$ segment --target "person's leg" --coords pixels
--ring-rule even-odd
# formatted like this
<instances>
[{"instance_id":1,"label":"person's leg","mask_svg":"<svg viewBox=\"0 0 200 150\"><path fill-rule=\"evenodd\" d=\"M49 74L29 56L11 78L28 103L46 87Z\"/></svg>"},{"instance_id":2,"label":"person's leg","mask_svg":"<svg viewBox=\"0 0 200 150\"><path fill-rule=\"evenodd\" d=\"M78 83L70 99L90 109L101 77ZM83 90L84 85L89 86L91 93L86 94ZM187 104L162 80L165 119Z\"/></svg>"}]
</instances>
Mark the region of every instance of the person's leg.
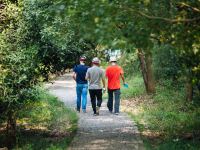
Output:
<instances>
[{"instance_id":1,"label":"person's leg","mask_svg":"<svg viewBox=\"0 0 200 150\"><path fill-rule=\"evenodd\" d=\"M87 95L88 85L87 84L83 84L82 95L82 108L83 112L86 112L87 99Z\"/></svg>"},{"instance_id":2,"label":"person's leg","mask_svg":"<svg viewBox=\"0 0 200 150\"><path fill-rule=\"evenodd\" d=\"M99 116L99 112L102 102L102 89L98 89L97 91L96 89L97 102L97 106L96 111Z\"/></svg>"},{"instance_id":3,"label":"person's leg","mask_svg":"<svg viewBox=\"0 0 200 150\"><path fill-rule=\"evenodd\" d=\"M98 89L97 91L96 89L97 102L97 106L100 107L101 107L102 101L102 89Z\"/></svg>"},{"instance_id":4,"label":"person's leg","mask_svg":"<svg viewBox=\"0 0 200 150\"><path fill-rule=\"evenodd\" d=\"M113 108L113 90L109 90L108 88L108 99L107 106L110 112L112 112Z\"/></svg>"},{"instance_id":5,"label":"person's leg","mask_svg":"<svg viewBox=\"0 0 200 150\"><path fill-rule=\"evenodd\" d=\"M81 112L80 111L81 101L82 87L81 84L77 84L76 88L77 100L77 111Z\"/></svg>"},{"instance_id":6,"label":"person's leg","mask_svg":"<svg viewBox=\"0 0 200 150\"><path fill-rule=\"evenodd\" d=\"M115 98L114 111L115 113L119 113L120 99L120 89L114 91Z\"/></svg>"},{"instance_id":7,"label":"person's leg","mask_svg":"<svg viewBox=\"0 0 200 150\"><path fill-rule=\"evenodd\" d=\"M95 90L89 90L91 102L94 114L96 114L96 103Z\"/></svg>"}]
</instances>

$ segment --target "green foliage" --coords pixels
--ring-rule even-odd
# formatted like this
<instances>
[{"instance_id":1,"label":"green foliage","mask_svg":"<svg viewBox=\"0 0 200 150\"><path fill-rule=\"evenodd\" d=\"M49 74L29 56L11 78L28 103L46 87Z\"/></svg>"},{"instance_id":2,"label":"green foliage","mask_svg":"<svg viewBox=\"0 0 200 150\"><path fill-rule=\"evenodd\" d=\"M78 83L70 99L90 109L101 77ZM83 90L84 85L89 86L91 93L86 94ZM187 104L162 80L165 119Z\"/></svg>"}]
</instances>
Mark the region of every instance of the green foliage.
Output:
<instances>
[{"instance_id":1,"label":"green foliage","mask_svg":"<svg viewBox=\"0 0 200 150\"><path fill-rule=\"evenodd\" d=\"M38 56L43 66L44 67L40 68L43 75L48 75L49 72L54 73L57 71L61 71L69 67L72 67L79 57L82 54L86 51L90 50L88 43L80 39L79 35L77 34L71 21L68 15L63 15L65 6L57 2L41 1L32 1L27 0L22 3L23 8L23 12L27 17L24 18L26 23L29 28L29 34L27 34L24 43L31 44L37 44L39 48L38 52Z\"/></svg>"},{"instance_id":2,"label":"green foliage","mask_svg":"<svg viewBox=\"0 0 200 150\"><path fill-rule=\"evenodd\" d=\"M200 123L198 117L199 119L199 115L200 111L199 108L192 104L187 104L187 103L183 101L184 97L184 90L176 87L172 84L169 85L171 86L167 86L163 87L163 86L158 87L158 90L159 94L155 95L154 100L154 102L158 105L153 107L146 106L146 110L149 115L149 127L153 129L154 130L158 130L162 132L166 132L167 134L175 136L177 133L177 135L182 133L193 132L199 130L199 125ZM166 106L170 106L171 107L166 107Z\"/></svg>"},{"instance_id":3,"label":"green foliage","mask_svg":"<svg viewBox=\"0 0 200 150\"><path fill-rule=\"evenodd\" d=\"M38 92L36 96L35 94L35 99L37 99L37 101L33 104L29 105L21 111L19 111L19 119L22 118L30 118L26 122L31 125L32 124L46 126L49 128L57 126L59 126L61 120L62 124L63 123L62 119L64 119L68 118L70 122L68 123L73 123L77 121L77 119L75 113L72 113L71 110L65 108L64 103L60 102L53 96L48 94L47 91L43 90L42 89L37 87L38 88L36 88ZM67 125L67 121L66 124L66 128L68 128Z\"/></svg>"},{"instance_id":4,"label":"green foliage","mask_svg":"<svg viewBox=\"0 0 200 150\"><path fill-rule=\"evenodd\" d=\"M135 53L131 52L124 52L121 57L119 61L120 67L121 65L124 70L125 76L133 76L137 73L139 73L140 67L140 66L137 56L138 58L136 51Z\"/></svg>"},{"instance_id":5,"label":"green foliage","mask_svg":"<svg viewBox=\"0 0 200 150\"><path fill-rule=\"evenodd\" d=\"M63 102L58 101L58 99L51 95L45 90L40 87L35 87L34 97L35 101L34 103L31 101L26 103L26 107L24 107L18 111L17 115L18 121L17 119L18 125L17 140L17 144L15 149L53 149L66 149L72 139L74 131L76 131L78 118L75 112L65 106ZM0 146L3 147L3 135L1 135L0 142ZM31 100L34 98L32 96Z\"/></svg>"},{"instance_id":6,"label":"green foliage","mask_svg":"<svg viewBox=\"0 0 200 150\"><path fill-rule=\"evenodd\" d=\"M57 11L58 6L58 2L52 2L44 0L40 1L32 1L26 0L24 1L3 1L3 4L1 8L1 16L4 20L0 23L0 72L1 70L0 79L0 111L6 115L10 112L14 117L18 110L24 107L26 107L27 101L34 101L34 99L27 99L27 94L31 94L31 89L38 83L48 79L50 73L55 73L58 71L63 71L67 68L73 66L79 56L86 51L90 50L89 42L82 41L75 32L74 27L70 22L71 21L67 15L60 15L62 10Z\"/></svg>"},{"instance_id":7,"label":"green foliage","mask_svg":"<svg viewBox=\"0 0 200 150\"><path fill-rule=\"evenodd\" d=\"M153 52L153 66L154 70L155 78L159 80L160 79L170 79L177 80L181 75L182 70L181 61L175 49L169 45L162 45L160 46L155 46Z\"/></svg>"},{"instance_id":8,"label":"green foliage","mask_svg":"<svg viewBox=\"0 0 200 150\"><path fill-rule=\"evenodd\" d=\"M190 132L193 132L198 131L200 122L199 121L199 115L200 111L198 105L197 107L193 104L187 104L184 100L183 102L184 96L184 90L180 89L180 85L178 86L174 86L176 85L170 83L168 86L160 85L157 90L159 92L153 97L152 104L151 104L146 105L142 106L144 110L144 114L141 115L144 116L146 121L148 122L147 125L149 129L163 133L166 135L170 136L174 136ZM166 107L166 106L170 106L171 107ZM166 80L165 83L167 82Z\"/></svg>"},{"instance_id":9,"label":"green foliage","mask_svg":"<svg viewBox=\"0 0 200 150\"><path fill-rule=\"evenodd\" d=\"M140 130L143 133L142 136L147 149L198 149L199 145L198 134L196 136L195 133L198 133L200 124L199 117L200 111L198 102L194 103L188 103L184 101L184 91L183 87L180 83L175 85L173 81L169 80L164 81L157 86L157 93L151 97L147 97L143 96L141 99L141 91L144 91L144 87L139 86L142 82L141 77L137 77L139 78L134 78L130 79L129 83L134 83L138 82L137 93L131 94L133 92L127 91L129 93L121 96L124 98L130 94L131 99L129 105L131 105L131 100L134 98L135 103L132 111L125 109L130 115L137 123ZM192 140L185 138L188 134L192 136ZM122 89L122 93L126 93L126 91ZM146 132L150 134L145 135Z\"/></svg>"},{"instance_id":10,"label":"green foliage","mask_svg":"<svg viewBox=\"0 0 200 150\"><path fill-rule=\"evenodd\" d=\"M131 76L130 76L126 78L126 82L127 82L129 86L128 88L124 88L120 89L122 90L121 94L122 98L129 98L136 97L143 94L145 91L145 89L143 81L141 77L139 76L141 75L136 74Z\"/></svg>"},{"instance_id":11,"label":"green foliage","mask_svg":"<svg viewBox=\"0 0 200 150\"><path fill-rule=\"evenodd\" d=\"M20 40L24 37L21 37L20 32L20 28L18 22L20 22L20 14L21 9L14 4L7 2L5 9L11 10L5 13L9 16L11 20L0 35L0 68L1 72L0 77L0 104L2 112L6 114L11 112L14 116L16 110L21 108L28 99L26 99L28 93L30 94L31 92L26 92L32 89L33 85L40 81L39 75L37 71L38 61L37 56L36 58L38 47L33 45L25 48L20 46ZM16 16L17 13L19 16ZM12 7L12 9L9 8Z\"/></svg>"},{"instance_id":12,"label":"green foliage","mask_svg":"<svg viewBox=\"0 0 200 150\"><path fill-rule=\"evenodd\" d=\"M198 74L200 57L199 48L199 28L198 24L199 18L199 3L196 1L177 1L179 0L171 1L160 0L158 4L157 0L147 1L138 0L134 1L129 0L123 1L116 0L112 1L98 1L94 2L90 0L85 1L69 1L67 8L71 17L75 20L77 24L81 24L79 31L83 38L95 41L99 44L112 48L114 44L117 48L121 46L126 50L129 50L129 46L141 49L144 51L145 56L148 57L154 52L153 49L156 45L161 45L161 50L163 45L174 47L167 51L165 56L167 55L166 59L171 60L169 65L164 67L165 69L163 74L169 74L166 76L172 76L176 79L179 74L179 69L184 71L184 76L195 83L199 83L199 78L195 75ZM161 58L165 53L159 51L158 58ZM178 61L174 67L170 67L173 61ZM170 74L168 69L173 70ZM158 74L159 68L158 67L156 71ZM160 61L156 61L157 65Z\"/></svg>"},{"instance_id":13,"label":"green foliage","mask_svg":"<svg viewBox=\"0 0 200 150\"><path fill-rule=\"evenodd\" d=\"M166 150L170 149L171 150L198 150L200 145L200 144L198 140L192 140L190 141L182 139L171 139L163 141L161 140L154 140L150 141L146 139L144 139L145 142L144 143L147 150ZM156 141L156 145L155 143Z\"/></svg>"}]
</instances>

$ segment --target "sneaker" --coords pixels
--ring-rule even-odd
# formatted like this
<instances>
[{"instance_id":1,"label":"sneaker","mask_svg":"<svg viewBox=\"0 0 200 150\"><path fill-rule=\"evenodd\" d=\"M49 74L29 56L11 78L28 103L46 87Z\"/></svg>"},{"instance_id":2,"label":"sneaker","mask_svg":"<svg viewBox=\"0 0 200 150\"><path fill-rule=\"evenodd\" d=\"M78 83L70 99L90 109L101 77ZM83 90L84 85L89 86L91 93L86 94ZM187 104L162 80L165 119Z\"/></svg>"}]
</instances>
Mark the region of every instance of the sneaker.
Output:
<instances>
[{"instance_id":1,"label":"sneaker","mask_svg":"<svg viewBox=\"0 0 200 150\"><path fill-rule=\"evenodd\" d=\"M97 105L96 110L96 114L99 115L100 106L99 108Z\"/></svg>"},{"instance_id":2,"label":"sneaker","mask_svg":"<svg viewBox=\"0 0 200 150\"><path fill-rule=\"evenodd\" d=\"M76 108L74 109L79 113L80 113L80 109Z\"/></svg>"},{"instance_id":3,"label":"sneaker","mask_svg":"<svg viewBox=\"0 0 200 150\"><path fill-rule=\"evenodd\" d=\"M93 116L97 116L96 112L95 114L94 112Z\"/></svg>"},{"instance_id":4,"label":"sneaker","mask_svg":"<svg viewBox=\"0 0 200 150\"><path fill-rule=\"evenodd\" d=\"M86 113L86 109L83 109L82 112L85 113Z\"/></svg>"},{"instance_id":5,"label":"sneaker","mask_svg":"<svg viewBox=\"0 0 200 150\"><path fill-rule=\"evenodd\" d=\"M115 113L115 115L119 115L119 113Z\"/></svg>"}]
</instances>

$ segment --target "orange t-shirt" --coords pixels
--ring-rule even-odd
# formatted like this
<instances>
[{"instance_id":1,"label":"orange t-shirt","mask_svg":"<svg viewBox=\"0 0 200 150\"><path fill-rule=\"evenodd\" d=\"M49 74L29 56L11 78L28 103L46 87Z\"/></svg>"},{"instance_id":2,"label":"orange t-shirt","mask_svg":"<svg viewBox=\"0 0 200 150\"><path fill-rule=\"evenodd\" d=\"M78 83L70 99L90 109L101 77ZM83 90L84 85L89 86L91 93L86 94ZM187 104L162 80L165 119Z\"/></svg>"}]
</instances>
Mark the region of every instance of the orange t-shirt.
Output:
<instances>
[{"instance_id":1,"label":"orange t-shirt","mask_svg":"<svg viewBox=\"0 0 200 150\"><path fill-rule=\"evenodd\" d=\"M123 74L123 69L120 67L116 65L112 66L110 66L106 68L106 76L108 79L108 89L119 89L120 87L120 75Z\"/></svg>"}]
</instances>

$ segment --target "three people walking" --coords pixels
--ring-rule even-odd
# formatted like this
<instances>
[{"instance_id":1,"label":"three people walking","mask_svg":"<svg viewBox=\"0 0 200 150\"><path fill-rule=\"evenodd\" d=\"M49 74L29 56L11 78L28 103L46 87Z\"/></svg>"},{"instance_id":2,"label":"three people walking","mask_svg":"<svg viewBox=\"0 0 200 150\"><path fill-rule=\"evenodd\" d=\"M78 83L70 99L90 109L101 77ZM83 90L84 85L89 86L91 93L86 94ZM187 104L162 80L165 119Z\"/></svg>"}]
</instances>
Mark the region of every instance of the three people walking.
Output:
<instances>
[{"instance_id":1,"label":"three people walking","mask_svg":"<svg viewBox=\"0 0 200 150\"><path fill-rule=\"evenodd\" d=\"M125 85L124 74L123 69L119 66L117 64L117 60L115 57L111 57L110 60L110 66L107 66L105 74L104 71L99 67L100 65L100 61L97 57L93 58L92 62L92 66L90 69L89 67L85 65L86 58L84 57L80 57L80 65L75 66L73 70L74 70L73 77L77 84L76 90L77 98L77 111L80 112L81 102L82 104L82 111L86 113L87 98L87 94L88 84L87 79L89 82L89 90L91 102L94 114L95 115L99 115L99 111L102 103L102 90L105 91L105 76L108 80L107 84L108 96L108 100L107 105L108 109L111 113L113 112L117 115L119 114L120 106L120 77ZM113 108L113 101L114 103L114 111Z\"/></svg>"}]
</instances>

